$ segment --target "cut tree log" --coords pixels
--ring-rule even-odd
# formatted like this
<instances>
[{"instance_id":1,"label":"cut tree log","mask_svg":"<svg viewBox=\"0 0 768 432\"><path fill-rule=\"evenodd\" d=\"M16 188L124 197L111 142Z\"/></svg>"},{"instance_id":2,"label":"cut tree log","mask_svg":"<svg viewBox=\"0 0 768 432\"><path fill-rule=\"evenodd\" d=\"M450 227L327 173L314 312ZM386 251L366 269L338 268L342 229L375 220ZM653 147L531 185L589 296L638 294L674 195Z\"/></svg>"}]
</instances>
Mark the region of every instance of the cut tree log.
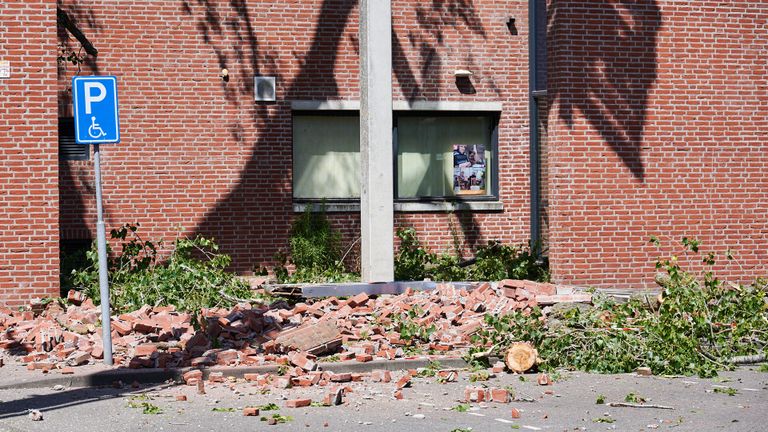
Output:
<instances>
[{"instance_id":1,"label":"cut tree log","mask_svg":"<svg viewBox=\"0 0 768 432\"><path fill-rule=\"evenodd\" d=\"M537 351L529 342L514 342L507 351L504 360L508 368L514 372L523 373L532 367L536 362L538 355Z\"/></svg>"}]
</instances>

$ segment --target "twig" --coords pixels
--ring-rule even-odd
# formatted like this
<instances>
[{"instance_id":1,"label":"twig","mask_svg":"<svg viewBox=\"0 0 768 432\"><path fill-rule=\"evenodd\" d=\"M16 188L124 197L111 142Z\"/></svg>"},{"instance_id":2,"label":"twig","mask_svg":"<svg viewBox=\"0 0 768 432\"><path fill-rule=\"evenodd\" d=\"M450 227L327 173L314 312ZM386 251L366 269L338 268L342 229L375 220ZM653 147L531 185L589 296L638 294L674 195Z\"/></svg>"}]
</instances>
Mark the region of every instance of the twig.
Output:
<instances>
[{"instance_id":1,"label":"twig","mask_svg":"<svg viewBox=\"0 0 768 432\"><path fill-rule=\"evenodd\" d=\"M670 406L650 404L640 404L620 402L612 402L607 404L608 406L613 407L643 408L662 409L674 410L675 408Z\"/></svg>"},{"instance_id":2,"label":"twig","mask_svg":"<svg viewBox=\"0 0 768 432\"><path fill-rule=\"evenodd\" d=\"M223 298L235 303L254 303L267 304L263 301L258 299L241 299L226 293L222 290L220 290L219 293Z\"/></svg>"},{"instance_id":3,"label":"twig","mask_svg":"<svg viewBox=\"0 0 768 432\"><path fill-rule=\"evenodd\" d=\"M489 357L494 351L497 347L497 345L492 345L488 350L481 352L477 352L472 354L472 359L477 359Z\"/></svg>"},{"instance_id":4,"label":"twig","mask_svg":"<svg viewBox=\"0 0 768 432\"><path fill-rule=\"evenodd\" d=\"M343 255L339 261L339 263L343 263L346 257L351 251L357 242L361 240L361 237L357 237L350 245L346 252Z\"/></svg>"}]
</instances>

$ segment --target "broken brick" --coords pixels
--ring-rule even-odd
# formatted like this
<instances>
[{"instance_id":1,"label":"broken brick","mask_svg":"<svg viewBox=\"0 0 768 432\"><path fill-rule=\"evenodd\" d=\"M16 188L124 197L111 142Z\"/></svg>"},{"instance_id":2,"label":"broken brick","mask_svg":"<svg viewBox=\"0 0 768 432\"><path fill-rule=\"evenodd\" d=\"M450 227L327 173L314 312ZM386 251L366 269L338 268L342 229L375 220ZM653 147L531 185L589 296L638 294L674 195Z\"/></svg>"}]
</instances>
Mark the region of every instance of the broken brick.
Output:
<instances>
[{"instance_id":1,"label":"broken brick","mask_svg":"<svg viewBox=\"0 0 768 432\"><path fill-rule=\"evenodd\" d=\"M355 356L355 360L358 362L369 362L373 360L373 356L370 354L358 354Z\"/></svg>"},{"instance_id":2,"label":"broken brick","mask_svg":"<svg viewBox=\"0 0 768 432\"><path fill-rule=\"evenodd\" d=\"M296 408L310 406L313 400L309 399L291 399L293 400L288 400L286 401L284 406L287 408Z\"/></svg>"},{"instance_id":3,"label":"broken brick","mask_svg":"<svg viewBox=\"0 0 768 432\"><path fill-rule=\"evenodd\" d=\"M245 407L243 410L243 415L246 416L258 416L261 410L257 407Z\"/></svg>"},{"instance_id":4,"label":"broken brick","mask_svg":"<svg viewBox=\"0 0 768 432\"><path fill-rule=\"evenodd\" d=\"M200 370L194 369L196 370L191 370L184 373L182 377L185 382L186 383L191 385L189 381L192 379L201 380L202 380L203 376L203 372Z\"/></svg>"}]
</instances>

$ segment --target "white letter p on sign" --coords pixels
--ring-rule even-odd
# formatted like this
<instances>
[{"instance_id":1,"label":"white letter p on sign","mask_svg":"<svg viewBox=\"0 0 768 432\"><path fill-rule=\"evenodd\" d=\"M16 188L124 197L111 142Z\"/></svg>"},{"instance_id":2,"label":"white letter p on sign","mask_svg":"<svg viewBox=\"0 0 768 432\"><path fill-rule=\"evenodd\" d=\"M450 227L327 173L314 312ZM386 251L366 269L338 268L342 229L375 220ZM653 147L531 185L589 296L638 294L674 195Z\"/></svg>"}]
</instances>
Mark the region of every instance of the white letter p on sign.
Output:
<instances>
[{"instance_id":1,"label":"white letter p on sign","mask_svg":"<svg viewBox=\"0 0 768 432\"><path fill-rule=\"evenodd\" d=\"M85 103L85 114L91 114L92 110L91 106L92 102L99 102L104 100L107 94L106 89L104 85L98 82L84 82L84 89L85 95L84 99ZM98 89L98 95L93 95L91 91L92 87Z\"/></svg>"}]
</instances>

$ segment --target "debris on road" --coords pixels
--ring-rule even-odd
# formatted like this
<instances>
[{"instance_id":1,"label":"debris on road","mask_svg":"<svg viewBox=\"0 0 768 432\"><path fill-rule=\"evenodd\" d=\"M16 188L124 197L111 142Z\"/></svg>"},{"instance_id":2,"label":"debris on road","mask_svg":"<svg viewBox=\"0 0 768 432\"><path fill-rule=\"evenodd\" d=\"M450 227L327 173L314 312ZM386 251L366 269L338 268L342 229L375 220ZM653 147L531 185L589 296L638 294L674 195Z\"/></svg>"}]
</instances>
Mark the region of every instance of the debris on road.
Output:
<instances>
[{"instance_id":1,"label":"debris on road","mask_svg":"<svg viewBox=\"0 0 768 432\"><path fill-rule=\"evenodd\" d=\"M477 283L470 289L458 289L450 284L440 284L431 292L409 290L399 295L385 295L373 298L362 292L346 300L334 297L293 305L281 300L267 306L242 303L228 309L218 308L202 309L197 319L190 313L176 311L173 306L148 306L112 317L114 356L115 365L130 368L205 367L212 366L281 364L295 366L308 373L318 369L317 356L337 354L340 360L371 361L375 359L407 358L411 353L430 351L446 355L456 355L471 345L470 337L481 327L486 314L502 315L517 310L530 314L541 295L556 295L556 285L524 281L505 280L497 284ZM103 357L99 308L80 292L70 291L67 303L52 301L19 311L0 307L0 348L17 355L16 359L30 369L47 372L94 363ZM526 364L537 357L530 352L514 361ZM529 367L509 368L521 372Z\"/></svg>"},{"instance_id":2,"label":"debris on road","mask_svg":"<svg viewBox=\"0 0 768 432\"><path fill-rule=\"evenodd\" d=\"M42 421L43 419L43 414L38 410L34 409L30 409L29 411L28 409L28 418L29 418L33 421Z\"/></svg>"}]
</instances>

